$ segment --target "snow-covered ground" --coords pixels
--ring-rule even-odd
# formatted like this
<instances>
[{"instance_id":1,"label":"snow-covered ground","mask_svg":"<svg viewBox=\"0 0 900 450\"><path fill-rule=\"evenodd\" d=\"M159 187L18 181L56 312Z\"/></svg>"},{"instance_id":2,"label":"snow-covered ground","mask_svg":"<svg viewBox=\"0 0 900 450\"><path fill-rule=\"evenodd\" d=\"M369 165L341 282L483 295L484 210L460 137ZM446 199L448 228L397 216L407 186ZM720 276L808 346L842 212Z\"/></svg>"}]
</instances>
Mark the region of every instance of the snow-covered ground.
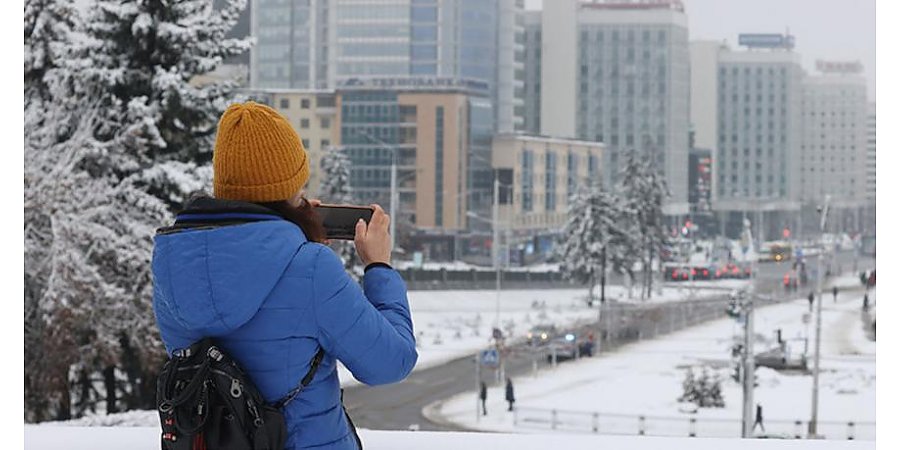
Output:
<instances>
[{"instance_id":1,"label":"snow-covered ground","mask_svg":"<svg viewBox=\"0 0 900 450\"><path fill-rule=\"evenodd\" d=\"M573 450L616 449L645 450L669 449L720 450L726 448L730 450L875 450L875 442L855 441L805 441L741 440L608 436L519 435L492 433L449 433L360 430L360 435L366 450L417 450L425 448L430 450L487 449L544 450L554 448ZM134 428L64 427L26 426L24 432L26 450L120 450L124 448L131 450L155 450L159 448L159 429L155 427Z\"/></svg>"},{"instance_id":2,"label":"snow-covered ground","mask_svg":"<svg viewBox=\"0 0 900 450\"><path fill-rule=\"evenodd\" d=\"M471 354L490 345L497 309L497 293L492 290L454 290L450 291L409 291L409 298L419 355L415 370L431 367ZM551 324L563 328L595 320L598 314L596 301L593 308L589 308L585 301L587 289L556 289L552 290L501 290L499 305L499 322L504 334L513 340L524 339L531 327L540 324ZM677 301L687 299L691 293L687 285L674 283L667 285L652 297L648 302ZM705 289L698 289L693 293L694 299L719 295L745 283L740 280L722 280L714 282L706 282ZM605 293L609 298L624 302L638 302L637 298L629 299L625 288L621 286L608 286ZM344 386L357 383L343 366L339 366L340 377ZM594 294L599 299L599 287Z\"/></svg>"},{"instance_id":3,"label":"snow-covered ground","mask_svg":"<svg viewBox=\"0 0 900 450\"><path fill-rule=\"evenodd\" d=\"M687 434L689 417L696 417L698 435L739 435L742 397L740 386L729 377L734 367L729 353L734 337L740 330L734 320L724 318L649 341L625 345L617 352L541 370L537 378L525 377L514 380L519 416L506 411L503 386L491 386L488 392L488 417L476 417L476 393L466 393L425 408L426 415L478 430L533 432L550 430L552 409L559 410L557 420L559 430L591 432L593 412L598 412L599 429L614 433L637 433L639 415L647 415L647 434ZM875 439L875 343L865 337L860 316L862 292L846 290L834 304L829 292L824 301L819 411L820 431L831 438L846 439L848 422L854 421L856 439ZM812 376L803 374L786 374L762 367L757 370L758 383L753 400L762 405L766 428L769 433L794 435L798 427L804 430L810 415ZM809 311L805 299L763 308L756 311L755 328L756 333L755 352L765 351L774 344L776 329L780 328L792 354L803 353L803 337L808 331L801 318ZM706 366L721 376L725 407L720 409L702 409L694 415L683 411L684 405L677 402L686 368ZM809 344L810 355L814 346L812 337ZM801 428L794 420L803 421Z\"/></svg>"}]
</instances>

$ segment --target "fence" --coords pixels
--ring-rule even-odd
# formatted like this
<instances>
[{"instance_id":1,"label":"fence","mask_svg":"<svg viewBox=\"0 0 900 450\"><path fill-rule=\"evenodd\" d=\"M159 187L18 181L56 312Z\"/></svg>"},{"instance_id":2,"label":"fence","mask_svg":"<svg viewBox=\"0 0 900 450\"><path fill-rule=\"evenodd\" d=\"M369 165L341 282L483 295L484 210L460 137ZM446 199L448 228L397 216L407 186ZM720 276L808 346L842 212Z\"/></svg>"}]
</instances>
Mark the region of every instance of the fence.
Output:
<instances>
[{"instance_id":1,"label":"fence","mask_svg":"<svg viewBox=\"0 0 900 450\"><path fill-rule=\"evenodd\" d=\"M408 268L399 271L410 290L494 289L496 281L496 271L483 269L455 270L442 269L438 270L431 270ZM548 271L501 270L501 281L503 289L542 288L576 288L581 286L564 279L560 272Z\"/></svg>"},{"instance_id":2,"label":"fence","mask_svg":"<svg viewBox=\"0 0 900 450\"><path fill-rule=\"evenodd\" d=\"M707 437L732 438L741 436L741 419L666 416L652 415L635 415L525 407L516 407L514 411L514 427L567 432L582 433L679 437ZM842 421L818 421L818 433L826 439L875 440L876 422ZM763 436L800 439L806 436L808 422L800 420L765 420Z\"/></svg>"}]
</instances>

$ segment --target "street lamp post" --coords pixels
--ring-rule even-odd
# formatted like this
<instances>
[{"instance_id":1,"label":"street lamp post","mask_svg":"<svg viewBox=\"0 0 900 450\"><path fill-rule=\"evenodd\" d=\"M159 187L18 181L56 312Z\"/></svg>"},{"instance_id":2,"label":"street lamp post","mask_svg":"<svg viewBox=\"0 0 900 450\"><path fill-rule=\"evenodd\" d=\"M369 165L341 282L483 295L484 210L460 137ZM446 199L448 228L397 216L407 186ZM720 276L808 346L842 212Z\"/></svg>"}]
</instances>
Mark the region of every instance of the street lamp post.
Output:
<instances>
[{"instance_id":1,"label":"street lamp post","mask_svg":"<svg viewBox=\"0 0 900 450\"><path fill-rule=\"evenodd\" d=\"M396 223L399 218L399 200L397 180L397 168L396 147L381 140L371 135L367 132L362 130L357 130L358 133L367 139L381 146L391 153L390 184L389 211L392 216L389 226L389 232L391 237L392 251L396 248L396 243L397 239L396 232Z\"/></svg>"},{"instance_id":2,"label":"street lamp post","mask_svg":"<svg viewBox=\"0 0 900 450\"><path fill-rule=\"evenodd\" d=\"M820 222L820 240L822 247L819 252L818 259L817 289L818 291L818 304L816 310L816 334L814 358L811 417L808 428L808 438L816 438L818 434L817 431L817 421L819 389L820 357L821 335L821 324L823 293L823 280L824 276L823 263L823 254L825 250L823 235L825 230L830 201L830 196L826 195L822 211Z\"/></svg>"}]
</instances>

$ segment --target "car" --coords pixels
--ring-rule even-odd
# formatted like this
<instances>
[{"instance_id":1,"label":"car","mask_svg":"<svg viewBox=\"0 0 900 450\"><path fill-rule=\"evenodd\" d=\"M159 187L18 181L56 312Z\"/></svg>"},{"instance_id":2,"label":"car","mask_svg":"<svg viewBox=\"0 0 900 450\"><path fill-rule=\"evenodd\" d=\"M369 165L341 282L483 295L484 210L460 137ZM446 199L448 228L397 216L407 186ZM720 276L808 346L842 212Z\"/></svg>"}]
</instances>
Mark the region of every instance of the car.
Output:
<instances>
[{"instance_id":1,"label":"car","mask_svg":"<svg viewBox=\"0 0 900 450\"><path fill-rule=\"evenodd\" d=\"M533 346L538 345L544 345L548 343L557 336L558 332L556 327L551 324L545 324L543 325L535 325L527 334L527 340L528 344Z\"/></svg>"},{"instance_id":2,"label":"car","mask_svg":"<svg viewBox=\"0 0 900 450\"><path fill-rule=\"evenodd\" d=\"M705 266L669 266L666 270L666 278L670 281L687 281L692 279L695 280L708 280L712 278L712 272L710 268Z\"/></svg>"},{"instance_id":3,"label":"car","mask_svg":"<svg viewBox=\"0 0 900 450\"><path fill-rule=\"evenodd\" d=\"M752 273L751 269L748 267L742 267L734 263L729 263L715 270L714 277L716 279L746 279L751 277Z\"/></svg>"},{"instance_id":4,"label":"car","mask_svg":"<svg viewBox=\"0 0 900 450\"><path fill-rule=\"evenodd\" d=\"M576 359L580 357L588 357L593 356L594 344L592 340L584 340L579 342L574 333L567 333L566 335L555 338L549 343L550 351L547 355L547 363L553 363L554 350L557 362L572 359Z\"/></svg>"}]
</instances>

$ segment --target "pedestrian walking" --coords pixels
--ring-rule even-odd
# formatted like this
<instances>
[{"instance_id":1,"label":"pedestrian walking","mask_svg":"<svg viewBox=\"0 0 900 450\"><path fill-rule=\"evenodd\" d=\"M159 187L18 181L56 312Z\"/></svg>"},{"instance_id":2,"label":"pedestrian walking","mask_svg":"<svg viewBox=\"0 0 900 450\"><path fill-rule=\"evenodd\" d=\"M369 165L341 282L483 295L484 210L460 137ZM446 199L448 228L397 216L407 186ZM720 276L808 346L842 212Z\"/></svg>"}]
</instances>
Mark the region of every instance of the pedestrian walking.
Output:
<instances>
[{"instance_id":1,"label":"pedestrian walking","mask_svg":"<svg viewBox=\"0 0 900 450\"><path fill-rule=\"evenodd\" d=\"M509 404L508 411L513 411L514 403L515 402L514 389L511 379L507 377L506 382L506 386L505 399Z\"/></svg>"},{"instance_id":2,"label":"pedestrian walking","mask_svg":"<svg viewBox=\"0 0 900 450\"><path fill-rule=\"evenodd\" d=\"M814 292L810 291L810 292L807 298L808 299L809 307L809 311L812 312L813 308L814 301L815 299Z\"/></svg>"},{"instance_id":3,"label":"pedestrian walking","mask_svg":"<svg viewBox=\"0 0 900 450\"><path fill-rule=\"evenodd\" d=\"M765 429L763 423L762 407L761 404L757 404L755 422L753 427L753 431L755 431L757 425L759 425L763 433L765 433Z\"/></svg>"},{"instance_id":4,"label":"pedestrian walking","mask_svg":"<svg viewBox=\"0 0 900 450\"><path fill-rule=\"evenodd\" d=\"M863 303L863 307L862 305L863 311L868 311L869 309L869 300L867 292L865 295L864 293Z\"/></svg>"},{"instance_id":5,"label":"pedestrian walking","mask_svg":"<svg viewBox=\"0 0 900 450\"><path fill-rule=\"evenodd\" d=\"M487 414L486 408L487 388L485 382L482 381L480 385L480 392L479 397L481 401L483 415L486 416Z\"/></svg>"},{"instance_id":6,"label":"pedestrian walking","mask_svg":"<svg viewBox=\"0 0 900 450\"><path fill-rule=\"evenodd\" d=\"M834 285L832 290L834 303L836 303L838 295L838 287Z\"/></svg>"}]
</instances>

